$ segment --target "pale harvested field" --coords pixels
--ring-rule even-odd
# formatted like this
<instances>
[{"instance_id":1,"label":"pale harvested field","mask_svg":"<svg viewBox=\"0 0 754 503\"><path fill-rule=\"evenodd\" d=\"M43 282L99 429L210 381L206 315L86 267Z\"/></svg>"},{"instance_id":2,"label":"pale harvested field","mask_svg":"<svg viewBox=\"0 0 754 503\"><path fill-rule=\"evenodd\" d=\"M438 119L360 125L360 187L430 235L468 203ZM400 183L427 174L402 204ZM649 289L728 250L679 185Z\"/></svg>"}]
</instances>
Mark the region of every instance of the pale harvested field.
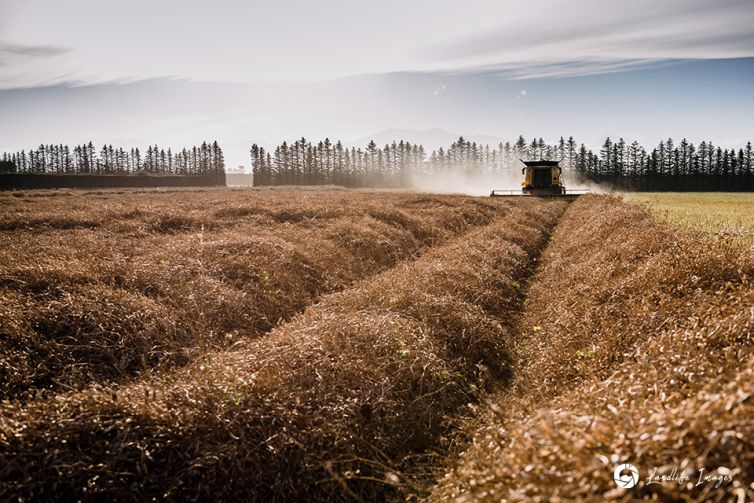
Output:
<instances>
[{"instance_id":1,"label":"pale harvested field","mask_svg":"<svg viewBox=\"0 0 754 503\"><path fill-rule=\"evenodd\" d=\"M627 201L647 203L652 212L667 222L689 229L694 229L725 238L732 238L740 240L750 245L754 245L754 193L632 193L625 196Z\"/></svg>"}]
</instances>

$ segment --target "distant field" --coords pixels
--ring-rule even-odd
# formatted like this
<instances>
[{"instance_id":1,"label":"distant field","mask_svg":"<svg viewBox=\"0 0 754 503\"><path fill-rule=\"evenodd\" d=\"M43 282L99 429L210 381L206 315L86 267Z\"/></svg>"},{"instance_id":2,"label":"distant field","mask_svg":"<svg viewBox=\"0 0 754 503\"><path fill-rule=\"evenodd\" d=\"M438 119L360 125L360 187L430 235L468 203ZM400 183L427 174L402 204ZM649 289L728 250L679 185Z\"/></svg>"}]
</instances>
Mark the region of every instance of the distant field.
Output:
<instances>
[{"instance_id":1,"label":"distant field","mask_svg":"<svg viewBox=\"0 0 754 503\"><path fill-rule=\"evenodd\" d=\"M715 234L722 234L731 235L750 244L754 244L754 193L634 193L624 196L629 201L636 201L648 203L652 211L670 223Z\"/></svg>"}]
</instances>

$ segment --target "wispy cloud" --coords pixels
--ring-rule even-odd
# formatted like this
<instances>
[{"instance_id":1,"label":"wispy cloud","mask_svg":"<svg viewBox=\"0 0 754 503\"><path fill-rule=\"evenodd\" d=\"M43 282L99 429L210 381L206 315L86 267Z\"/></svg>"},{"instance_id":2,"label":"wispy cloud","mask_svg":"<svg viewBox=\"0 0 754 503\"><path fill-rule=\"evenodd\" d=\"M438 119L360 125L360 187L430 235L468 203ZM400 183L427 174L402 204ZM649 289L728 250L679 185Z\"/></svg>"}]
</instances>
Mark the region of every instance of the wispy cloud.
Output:
<instances>
[{"instance_id":1,"label":"wispy cloud","mask_svg":"<svg viewBox=\"0 0 754 503\"><path fill-rule=\"evenodd\" d=\"M74 51L70 48L57 45L40 45L13 43L6 41L0 41L0 66L3 70L0 74L0 90L17 88L42 86L74 81L73 73L55 64L60 58Z\"/></svg>"},{"instance_id":2,"label":"wispy cloud","mask_svg":"<svg viewBox=\"0 0 754 503\"><path fill-rule=\"evenodd\" d=\"M71 8L69 2L0 0L0 86L32 86L64 74L73 75L73 80L90 83L127 78L150 78L169 74L199 80L233 81L319 81L373 73L408 72L496 72L510 79L608 73L680 59L746 58L754 56L754 0L633 0L624 3L601 0L483 0L416 2L384 0L376 10L368 3L349 0L327 0L328 8L323 10L320 2L297 2L295 17L289 17L287 2L228 2L227 8L206 10L201 0L183 0L179 3L136 0L125 2L81 1L86 8ZM202 26L202 37L197 37L185 26ZM247 28L249 18L270 21L256 24L252 31ZM329 54L313 62L310 54ZM275 23L275 19L289 19L287 23Z\"/></svg>"},{"instance_id":3,"label":"wispy cloud","mask_svg":"<svg viewBox=\"0 0 754 503\"><path fill-rule=\"evenodd\" d=\"M71 49L66 47L51 45L29 45L1 42L0 42L0 54L11 56L28 57L49 57L64 54L71 52Z\"/></svg>"},{"instance_id":4,"label":"wispy cloud","mask_svg":"<svg viewBox=\"0 0 754 503\"><path fill-rule=\"evenodd\" d=\"M557 77L616 72L676 60L754 57L754 8L750 0L670 0L663 2L636 0L629 5L593 0L582 0L573 4L533 3L532 11L523 18L508 18L496 29L482 31L429 47L423 53L430 68L462 72L493 71L509 78ZM554 23L532 21L532 19L557 19Z\"/></svg>"}]
</instances>

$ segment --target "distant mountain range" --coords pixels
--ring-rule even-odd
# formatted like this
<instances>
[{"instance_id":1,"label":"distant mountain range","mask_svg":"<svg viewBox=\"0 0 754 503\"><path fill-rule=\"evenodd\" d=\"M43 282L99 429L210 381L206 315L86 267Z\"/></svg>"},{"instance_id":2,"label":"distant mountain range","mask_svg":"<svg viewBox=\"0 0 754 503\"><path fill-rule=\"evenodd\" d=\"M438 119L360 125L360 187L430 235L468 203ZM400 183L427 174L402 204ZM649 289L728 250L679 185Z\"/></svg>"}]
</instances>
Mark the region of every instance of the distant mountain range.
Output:
<instances>
[{"instance_id":1,"label":"distant mountain range","mask_svg":"<svg viewBox=\"0 0 754 503\"><path fill-rule=\"evenodd\" d=\"M380 147L393 142L403 140L415 144L423 145L426 151L430 152L441 147L446 148L463 136L466 140L480 144L494 146L507 140L494 136L480 135L467 135L449 132L443 129L418 130L414 129L387 129L374 134L360 138L350 144L356 147L364 147L372 140Z\"/></svg>"}]
</instances>

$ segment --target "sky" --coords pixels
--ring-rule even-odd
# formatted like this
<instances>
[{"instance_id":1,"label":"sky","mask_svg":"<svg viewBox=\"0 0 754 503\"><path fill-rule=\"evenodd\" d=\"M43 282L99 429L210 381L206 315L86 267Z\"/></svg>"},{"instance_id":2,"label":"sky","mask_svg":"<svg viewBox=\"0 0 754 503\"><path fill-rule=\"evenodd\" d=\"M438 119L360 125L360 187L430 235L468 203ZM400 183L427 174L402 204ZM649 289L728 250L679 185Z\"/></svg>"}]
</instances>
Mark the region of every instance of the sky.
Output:
<instances>
[{"instance_id":1,"label":"sky","mask_svg":"<svg viewBox=\"0 0 754 503\"><path fill-rule=\"evenodd\" d=\"M371 137L420 138L433 146L456 134L493 140L537 136L553 141L563 134L596 147L605 136L620 137L652 145L669 136L711 141L724 146L741 146L754 137L754 0L635 0L631 2L516 0L384 0L256 1L132 0L128 2L93 0L0 0L0 150L28 149L42 143L77 143L90 140L127 147L156 143L177 148L216 138L224 149L229 166L248 165L247 152L252 142L268 146L305 136L316 141L328 136L354 145Z\"/></svg>"}]
</instances>

